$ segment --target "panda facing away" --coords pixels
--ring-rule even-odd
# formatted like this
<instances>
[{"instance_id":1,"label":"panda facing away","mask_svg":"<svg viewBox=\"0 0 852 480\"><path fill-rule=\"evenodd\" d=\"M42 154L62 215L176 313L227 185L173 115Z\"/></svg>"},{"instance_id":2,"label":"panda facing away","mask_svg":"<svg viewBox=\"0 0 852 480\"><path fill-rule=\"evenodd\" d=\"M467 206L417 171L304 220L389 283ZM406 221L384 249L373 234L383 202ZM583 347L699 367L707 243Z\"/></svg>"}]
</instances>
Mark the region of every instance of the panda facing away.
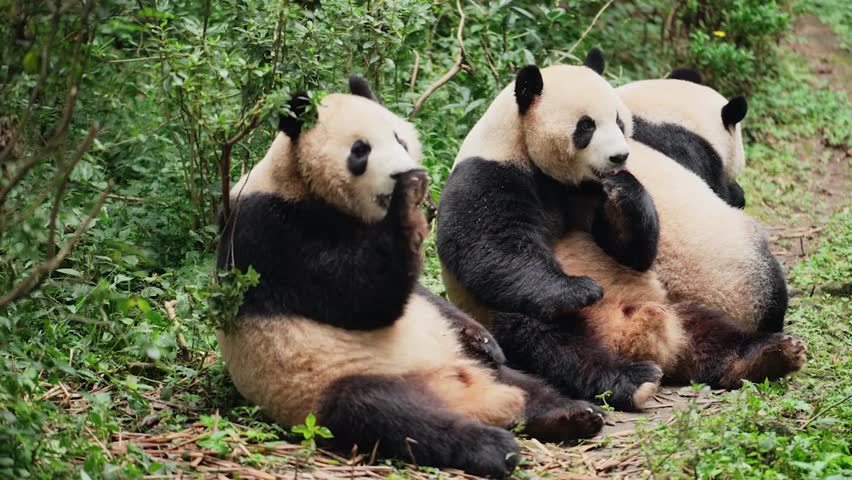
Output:
<instances>
[{"instance_id":1,"label":"panda facing away","mask_svg":"<svg viewBox=\"0 0 852 480\"><path fill-rule=\"evenodd\" d=\"M561 441L594 435L602 428L603 411L586 402L567 399L539 380L506 367L502 351L484 327L417 284L422 258L419 247L428 231L420 203L427 189L427 175L420 165L421 150L414 128L378 104L365 81L355 76L349 81L352 95L330 94L318 105L316 124L305 131L299 114L307 104L298 95L291 104L296 117L281 116L280 131L265 157L231 189L232 215L224 223L218 254L218 268L254 268L260 273L260 284L246 292L234 332L216 332L223 358L239 392L285 426L300 423L310 411L334 433L333 445L345 452L372 451L425 465L460 468L474 474L500 476L514 469L519 449L507 427L523 421L529 434L546 441Z\"/></svg>"},{"instance_id":2,"label":"panda facing away","mask_svg":"<svg viewBox=\"0 0 852 480\"><path fill-rule=\"evenodd\" d=\"M659 255L653 269L665 286L672 301L694 301L722 310L746 330L776 332L782 331L788 300L786 282L782 268L770 249L765 231L753 218L729 206L742 208L746 200L736 179L744 164L741 122L748 110L744 97L727 99L709 87L698 84L701 75L685 69L677 69L669 79L645 80L629 83L615 90L632 112L632 138L665 155L656 157L659 161L631 162L627 165L654 197L661 220Z\"/></svg>"},{"instance_id":3,"label":"panda facing away","mask_svg":"<svg viewBox=\"0 0 852 480\"><path fill-rule=\"evenodd\" d=\"M749 110L745 96L737 96L727 99L710 87L703 85L700 73L689 68L677 68L667 78L634 81L618 87L616 91L632 113L633 125L632 138L659 151L699 176L720 198L733 207L741 208L745 206L744 192L735 179L745 165L741 123Z\"/></svg>"},{"instance_id":4,"label":"panda facing away","mask_svg":"<svg viewBox=\"0 0 852 480\"><path fill-rule=\"evenodd\" d=\"M653 391L661 371L672 380L693 380L718 386L737 387L741 379L777 378L799 368L803 359L804 344L789 335L752 334L734 324L725 314L692 302L669 303L665 289L651 269L658 255L661 217L642 179L623 169L630 149L630 162L655 163L662 154L634 141L624 140L631 127L631 114L600 74L604 66L598 51L586 61L591 67L555 66L540 70L532 65L521 70L514 83L501 92L465 140L444 191L439 209L438 250L450 299L491 327L511 364L542 376L562 391L589 398L610 390L609 403L619 408L638 408ZM708 191L707 185L690 173Z\"/></svg>"}]
</instances>

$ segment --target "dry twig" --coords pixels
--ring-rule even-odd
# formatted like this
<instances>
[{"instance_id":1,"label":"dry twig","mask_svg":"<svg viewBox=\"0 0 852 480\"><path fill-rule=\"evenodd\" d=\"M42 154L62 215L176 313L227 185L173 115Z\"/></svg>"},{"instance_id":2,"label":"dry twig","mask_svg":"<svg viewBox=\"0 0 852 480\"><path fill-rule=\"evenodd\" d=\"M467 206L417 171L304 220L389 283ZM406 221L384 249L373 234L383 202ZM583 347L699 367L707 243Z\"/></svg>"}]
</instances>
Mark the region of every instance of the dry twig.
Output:
<instances>
[{"instance_id":1,"label":"dry twig","mask_svg":"<svg viewBox=\"0 0 852 480\"><path fill-rule=\"evenodd\" d=\"M594 26L604 11L612 4L614 0L610 0L605 4L604 4L594 17L592 21L581 35L580 37L568 51L569 55L573 53L574 51L580 44L585 38Z\"/></svg>"},{"instance_id":2,"label":"dry twig","mask_svg":"<svg viewBox=\"0 0 852 480\"><path fill-rule=\"evenodd\" d=\"M426 100L436 91L447 83L461 70L472 70L466 63L466 54L462 34L464 28L466 17L461 6L460 0L456 0L456 6L460 16L456 37L459 47L454 64L447 73L429 87L414 103L413 110L408 117L413 118L418 114Z\"/></svg>"}]
</instances>

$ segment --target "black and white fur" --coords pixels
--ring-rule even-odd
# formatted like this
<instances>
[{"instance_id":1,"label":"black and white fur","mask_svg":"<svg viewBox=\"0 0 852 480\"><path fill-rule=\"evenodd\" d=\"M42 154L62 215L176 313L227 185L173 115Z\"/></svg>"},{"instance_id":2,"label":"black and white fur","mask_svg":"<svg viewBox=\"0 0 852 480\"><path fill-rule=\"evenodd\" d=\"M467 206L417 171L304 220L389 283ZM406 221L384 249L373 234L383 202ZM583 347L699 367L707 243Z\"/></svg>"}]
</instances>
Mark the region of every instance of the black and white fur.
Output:
<instances>
[{"instance_id":1,"label":"black and white fur","mask_svg":"<svg viewBox=\"0 0 852 480\"><path fill-rule=\"evenodd\" d=\"M598 71L582 67L555 66L542 70L528 66L497 98L466 139L445 188L439 210L438 248L449 298L491 326L510 363L543 376L562 391L588 398L610 390L609 402L618 408L638 408L652 391L660 373L655 361L668 378L680 381L694 380L728 388L737 387L742 378L761 381L765 375L775 378L800 368L805 346L791 336L751 335L722 314L695 302L670 303L652 268L663 245L662 232L673 222L665 222L671 197L658 198L644 188L647 181L681 180L658 169L656 180L621 170L622 154L625 158L631 117ZM631 140L628 167L650 165L645 171L672 160ZM671 162L728 209L697 176ZM581 127L589 116L604 135Z\"/></svg>"},{"instance_id":2,"label":"black and white fur","mask_svg":"<svg viewBox=\"0 0 852 480\"><path fill-rule=\"evenodd\" d=\"M747 330L782 331L788 300L785 277L778 261L770 251L764 229L753 219L724 205L741 208L745 205L745 195L735 179L745 163L741 125L747 111L747 102L741 95L728 100L711 88L697 83L701 76L689 69L677 69L669 79L646 80L629 83L615 90L632 112L632 138L665 155L660 161L629 164L630 170L639 177L657 203L662 222L660 255L654 268L674 300L691 300L723 310ZM679 166L696 175L698 179L681 173ZM697 180L703 182L712 192L707 193ZM672 165L669 159L676 161L680 166Z\"/></svg>"},{"instance_id":3,"label":"black and white fur","mask_svg":"<svg viewBox=\"0 0 852 480\"><path fill-rule=\"evenodd\" d=\"M651 198L632 174L621 170L629 152L623 130L630 114L608 83L593 68L560 65L541 69L531 65L520 70L515 81L502 91L464 141L442 195L439 208L437 245L449 298L492 328L511 364L542 376L564 393L590 398L608 391L613 395L607 401L618 408L637 409L655 390L662 372L654 362L629 360L590 340L578 330L577 310L599 301L605 292L591 277L567 275L551 251L558 239L573 231L586 232L610 256L638 271L649 269L656 255L659 222Z\"/></svg>"},{"instance_id":4,"label":"black and white fur","mask_svg":"<svg viewBox=\"0 0 852 480\"><path fill-rule=\"evenodd\" d=\"M500 476L512 471L518 460L518 447L507 427L524 420L528 434L547 441L561 441L593 435L602 427L603 413L591 404L565 398L539 380L504 366L504 355L489 333L471 318L417 284L422 258L420 247L428 229L419 205L427 189L427 175L420 165L420 145L413 127L378 104L365 81L354 76L349 82L353 95L331 94L318 107L317 124L303 132L298 97L293 103L296 116L282 116L280 132L263 160L232 188L232 216L225 221L218 252L218 268L256 269L260 275L260 284L246 292L234 332L216 332L231 377L241 393L285 426L301 423L310 411L334 434L333 445L343 451L377 452L424 465L459 468L474 474Z\"/></svg>"},{"instance_id":5,"label":"black and white fur","mask_svg":"<svg viewBox=\"0 0 852 480\"><path fill-rule=\"evenodd\" d=\"M718 196L734 207L741 208L745 206L744 192L735 179L744 166L744 153L741 124L748 110L747 98L737 95L728 100L711 88L701 84L701 76L697 71L685 68L674 69L667 79L637 81L626 84L616 90L633 113L633 128L632 137L673 159L703 179Z\"/></svg>"}]
</instances>

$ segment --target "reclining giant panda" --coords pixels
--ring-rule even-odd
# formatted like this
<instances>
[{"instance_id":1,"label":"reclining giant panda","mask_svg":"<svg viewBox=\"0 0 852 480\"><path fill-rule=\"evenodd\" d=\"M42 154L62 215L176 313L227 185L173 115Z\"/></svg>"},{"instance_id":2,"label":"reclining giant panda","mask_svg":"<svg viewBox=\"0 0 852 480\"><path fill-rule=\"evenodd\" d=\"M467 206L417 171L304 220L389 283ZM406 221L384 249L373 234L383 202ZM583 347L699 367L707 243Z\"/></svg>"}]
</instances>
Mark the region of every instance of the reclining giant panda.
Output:
<instances>
[{"instance_id":1,"label":"reclining giant panda","mask_svg":"<svg viewBox=\"0 0 852 480\"><path fill-rule=\"evenodd\" d=\"M216 332L223 358L239 392L285 426L301 423L310 411L333 433L335 446L348 454L353 447L430 466L459 468L474 474L500 476L512 471L518 460L518 447L507 427L524 420L528 434L552 442L597 434L603 423L602 411L588 402L567 399L539 380L503 366L503 354L486 330L466 315L417 284L422 258L420 247L428 231L420 203L427 189L426 172L420 167L421 151L415 129L379 104L362 78L350 78L351 95L329 94L318 107L316 125L302 132L304 100L297 96L292 105L297 117L282 116L277 137L263 160L231 189L232 213L224 223L217 259L219 269L255 267L261 282L245 293L234 332Z\"/></svg>"},{"instance_id":2,"label":"reclining giant panda","mask_svg":"<svg viewBox=\"0 0 852 480\"><path fill-rule=\"evenodd\" d=\"M693 380L721 387L737 387L742 378L759 381L782 376L802 366L804 347L799 339L785 334L753 334L738 326L726 314L693 302L671 303L651 268L657 258L662 213L658 219L655 197L642 186L647 179L624 169L625 162L648 164L648 172L665 156L642 144L624 139L631 131L632 116L615 92L599 74L602 69L557 65L542 70L530 65L519 72L515 81L500 93L464 141L442 195L438 217L438 249L449 299L491 327L510 364L542 376L563 392L588 398L610 391L609 404L630 410L642 406L659 380L658 362L669 379ZM709 189L697 176L684 169L702 188ZM589 64L602 67L594 55Z\"/></svg>"},{"instance_id":3,"label":"reclining giant panda","mask_svg":"<svg viewBox=\"0 0 852 480\"><path fill-rule=\"evenodd\" d=\"M737 208L745 208L745 194L736 179L745 164L741 122L749 109L745 96L737 96L727 99L711 88L702 84L701 76L697 71L685 68L677 68L665 79L650 79L631 82L615 89L633 115L633 125L632 138L659 151L699 176L725 202Z\"/></svg>"},{"instance_id":4,"label":"reclining giant panda","mask_svg":"<svg viewBox=\"0 0 852 480\"><path fill-rule=\"evenodd\" d=\"M735 179L745 163L741 127L741 122L747 111L746 99L740 96L728 100L711 88L700 84L700 74L684 69L676 69L668 79L643 80L620 86L616 91L632 113L631 138L664 154L657 162L628 162L628 167L640 180L655 200L661 219L659 255L653 269L665 286L671 301L693 301L722 310L745 329L772 332L782 332L788 299L785 275L777 259L771 252L766 234L759 222L726 204L742 209L745 204L744 194ZM711 192L697 180L703 181Z\"/></svg>"}]
</instances>

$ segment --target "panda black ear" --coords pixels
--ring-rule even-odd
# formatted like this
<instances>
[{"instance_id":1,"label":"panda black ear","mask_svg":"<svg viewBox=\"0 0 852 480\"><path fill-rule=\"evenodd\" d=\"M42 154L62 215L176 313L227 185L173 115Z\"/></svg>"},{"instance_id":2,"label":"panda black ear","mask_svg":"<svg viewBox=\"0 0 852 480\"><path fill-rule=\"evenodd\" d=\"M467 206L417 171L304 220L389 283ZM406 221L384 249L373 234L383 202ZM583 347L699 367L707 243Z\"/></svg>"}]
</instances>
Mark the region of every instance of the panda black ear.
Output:
<instances>
[{"instance_id":1,"label":"panda black ear","mask_svg":"<svg viewBox=\"0 0 852 480\"><path fill-rule=\"evenodd\" d=\"M668 76L667 79L674 79L687 81L698 84L703 84L703 80L701 74L696 70L691 68L685 67L675 68Z\"/></svg>"},{"instance_id":2,"label":"panda black ear","mask_svg":"<svg viewBox=\"0 0 852 480\"><path fill-rule=\"evenodd\" d=\"M519 110L521 115L525 114L531 106L537 96L540 96L543 90L543 79L539 68L535 65L529 65L522 68L518 73L515 80L515 95Z\"/></svg>"},{"instance_id":3,"label":"panda black ear","mask_svg":"<svg viewBox=\"0 0 852 480\"><path fill-rule=\"evenodd\" d=\"M584 65L590 68L600 75L602 75L604 71L605 67L605 60L601 50L597 47L593 47L588 53L584 61Z\"/></svg>"},{"instance_id":4,"label":"panda black ear","mask_svg":"<svg viewBox=\"0 0 852 480\"><path fill-rule=\"evenodd\" d=\"M748 109L746 98L743 96L735 96L729 100L729 101L721 110L722 121L726 128L731 128L744 119L747 113Z\"/></svg>"},{"instance_id":5,"label":"panda black ear","mask_svg":"<svg viewBox=\"0 0 852 480\"><path fill-rule=\"evenodd\" d=\"M292 95L289 104L289 113L279 112L279 121L278 130L283 132L288 135L293 142L297 141L304 123L302 116L310 104L310 100L306 92L299 92Z\"/></svg>"},{"instance_id":6,"label":"panda black ear","mask_svg":"<svg viewBox=\"0 0 852 480\"><path fill-rule=\"evenodd\" d=\"M363 97L378 103L379 101L372 91L367 81L363 78L356 75L350 76L348 81L351 94Z\"/></svg>"}]
</instances>

